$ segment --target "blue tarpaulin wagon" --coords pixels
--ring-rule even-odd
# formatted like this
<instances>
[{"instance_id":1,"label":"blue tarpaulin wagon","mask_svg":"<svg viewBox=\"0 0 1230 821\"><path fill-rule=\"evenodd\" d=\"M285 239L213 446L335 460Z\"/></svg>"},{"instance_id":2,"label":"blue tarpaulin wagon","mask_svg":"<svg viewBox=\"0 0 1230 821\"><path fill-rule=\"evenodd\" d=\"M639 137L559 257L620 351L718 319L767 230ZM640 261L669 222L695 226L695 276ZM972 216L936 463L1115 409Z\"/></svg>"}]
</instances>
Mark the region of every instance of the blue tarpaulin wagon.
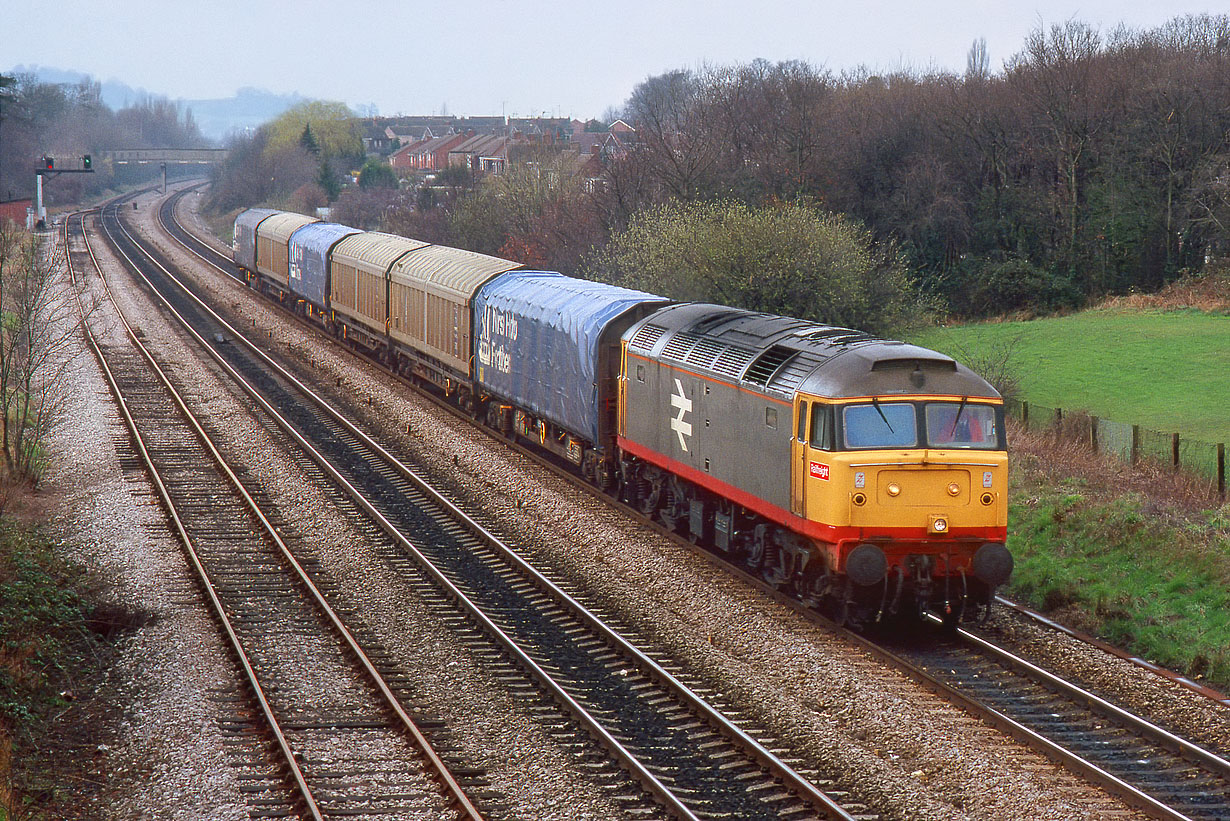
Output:
<instances>
[{"instance_id":1,"label":"blue tarpaulin wagon","mask_svg":"<svg viewBox=\"0 0 1230 821\"><path fill-rule=\"evenodd\" d=\"M305 300L317 310L322 312L328 309L329 283L328 256L335 245L348 236L359 233L358 229L335 223L321 223L306 224L291 235L289 243L289 283L291 292L301 299Z\"/></svg>"},{"instance_id":2,"label":"blue tarpaulin wagon","mask_svg":"<svg viewBox=\"0 0 1230 821\"><path fill-rule=\"evenodd\" d=\"M572 278L551 272L513 271L497 276L478 290L473 301L475 332L475 380L491 396L517 409L512 429L521 435L538 437L542 443L580 465L587 449L605 450L614 439L621 335L631 324L666 304L666 299L651 294Z\"/></svg>"}]
</instances>

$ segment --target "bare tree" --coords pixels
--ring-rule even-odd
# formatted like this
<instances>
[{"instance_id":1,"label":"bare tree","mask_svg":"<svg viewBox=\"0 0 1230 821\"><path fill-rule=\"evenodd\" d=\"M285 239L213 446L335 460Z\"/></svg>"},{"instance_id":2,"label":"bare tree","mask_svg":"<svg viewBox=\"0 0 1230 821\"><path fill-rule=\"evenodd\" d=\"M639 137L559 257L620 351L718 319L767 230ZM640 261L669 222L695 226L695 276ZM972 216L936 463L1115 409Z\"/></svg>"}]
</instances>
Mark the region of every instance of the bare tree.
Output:
<instances>
[{"instance_id":1,"label":"bare tree","mask_svg":"<svg viewBox=\"0 0 1230 821\"><path fill-rule=\"evenodd\" d=\"M0 481L7 485L38 482L48 462L44 444L48 432L63 413L68 394L64 377L73 360L72 343L81 321L76 312L72 289L63 272L63 251L52 242L28 234L9 223L0 227Z\"/></svg>"},{"instance_id":2,"label":"bare tree","mask_svg":"<svg viewBox=\"0 0 1230 821\"><path fill-rule=\"evenodd\" d=\"M1047 30L1040 27L1031 33L1021 54L1013 59L1008 75L1023 103L1023 108L1035 128L1043 153L1049 155L1058 183L1055 189L1056 213L1062 222L1061 256L1069 270L1075 270L1084 183L1098 138L1112 127L1108 102L1114 98L1110 89L1098 83L1106 78L1097 72L1101 38L1098 32L1087 24L1070 21Z\"/></svg>"},{"instance_id":3,"label":"bare tree","mask_svg":"<svg viewBox=\"0 0 1230 821\"><path fill-rule=\"evenodd\" d=\"M967 54L967 65L965 75L967 81L987 81L991 75L986 40L980 36L972 45Z\"/></svg>"},{"instance_id":4,"label":"bare tree","mask_svg":"<svg viewBox=\"0 0 1230 821\"><path fill-rule=\"evenodd\" d=\"M704 77L699 78L689 71L677 70L647 79L635 88L625 109L637 131L638 141L635 152L638 161L645 166L669 196L685 201L699 199L709 192L710 176L727 145L722 135L702 122L702 103L706 90Z\"/></svg>"}]
</instances>

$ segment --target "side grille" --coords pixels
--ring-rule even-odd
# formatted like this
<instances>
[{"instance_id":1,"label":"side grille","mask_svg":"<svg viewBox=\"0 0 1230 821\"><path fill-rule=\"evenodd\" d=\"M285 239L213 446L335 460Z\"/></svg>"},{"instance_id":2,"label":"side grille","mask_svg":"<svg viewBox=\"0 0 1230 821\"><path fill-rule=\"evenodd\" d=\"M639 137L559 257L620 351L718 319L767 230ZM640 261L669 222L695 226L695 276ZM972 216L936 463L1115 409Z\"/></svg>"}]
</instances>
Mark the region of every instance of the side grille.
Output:
<instances>
[{"instance_id":1,"label":"side grille","mask_svg":"<svg viewBox=\"0 0 1230 821\"><path fill-rule=\"evenodd\" d=\"M650 351L652 348L665 332L666 328L658 325L650 324L646 324L639 329L629 342L629 347L634 347L646 352Z\"/></svg>"}]
</instances>

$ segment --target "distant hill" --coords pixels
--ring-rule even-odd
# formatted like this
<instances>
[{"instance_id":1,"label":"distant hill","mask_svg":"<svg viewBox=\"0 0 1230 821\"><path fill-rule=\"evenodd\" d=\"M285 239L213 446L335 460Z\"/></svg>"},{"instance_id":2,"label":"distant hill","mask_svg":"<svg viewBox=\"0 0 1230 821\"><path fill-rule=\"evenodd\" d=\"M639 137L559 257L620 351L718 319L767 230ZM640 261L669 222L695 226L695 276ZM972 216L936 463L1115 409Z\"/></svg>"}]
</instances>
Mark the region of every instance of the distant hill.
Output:
<instances>
[{"instance_id":1,"label":"distant hill","mask_svg":"<svg viewBox=\"0 0 1230 821\"><path fill-rule=\"evenodd\" d=\"M292 106L309 99L298 94L280 95L254 88L242 88L231 98L189 100L130 86L116 79L111 79L101 83L101 96L104 103L114 111L134 104L146 96L167 96L191 111L204 137L219 142L233 132L254 128L274 118ZM50 67L17 65L10 70L3 70L5 74L35 74L41 82L77 84L84 80L95 81L92 76L81 72Z\"/></svg>"},{"instance_id":2,"label":"distant hill","mask_svg":"<svg viewBox=\"0 0 1230 821\"><path fill-rule=\"evenodd\" d=\"M309 99L298 94L280 95L254 88L242 88L231 98L206 100L179 100L184 105L190 109L203 135L213 140L221 140L232 132L255 128L279 115L293 106Z\"/></svg>"}]
</instances>

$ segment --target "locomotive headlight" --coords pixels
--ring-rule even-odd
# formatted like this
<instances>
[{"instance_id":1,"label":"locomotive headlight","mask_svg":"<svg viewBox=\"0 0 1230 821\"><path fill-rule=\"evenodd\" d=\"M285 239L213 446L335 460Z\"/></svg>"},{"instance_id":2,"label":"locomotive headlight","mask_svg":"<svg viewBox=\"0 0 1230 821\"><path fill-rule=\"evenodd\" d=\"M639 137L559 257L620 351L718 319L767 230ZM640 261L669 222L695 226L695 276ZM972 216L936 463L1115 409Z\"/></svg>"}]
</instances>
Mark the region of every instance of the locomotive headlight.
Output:
<instances>
[{"instance_id":1,"label":"locomotive headlight","mask_svg":"<svg viewBox=\"0 0 1230 821\"><path fill-rule=\"evenodd\" d=\"M960 495L960 487L958 483L954 482L948 485L947 490L950 496L956 497L956 496Z\"/></svg>"},{"instance_id":2,"label":"locomotive headlight","mask_svg":"<svg viewBox=\"0 0 1230 821\"><path fill-rule=\"evenodd\" d=\"M949 526L947 518L943 516L932 515L930 523L930 532L937 534L943 534L948 532Z\"/></svg>"},{"instance_id":3,"label":"locomotive headlight","mask_svg":"<svg viewBox=\"0 0 1230 821\"><path fill-rule=\"evenodd\" d=\"M887 485L886 492L890 497L896 497L900 495L901 491L901 487L897 483L893 482Z\"/></svg>"}]
</instances>

